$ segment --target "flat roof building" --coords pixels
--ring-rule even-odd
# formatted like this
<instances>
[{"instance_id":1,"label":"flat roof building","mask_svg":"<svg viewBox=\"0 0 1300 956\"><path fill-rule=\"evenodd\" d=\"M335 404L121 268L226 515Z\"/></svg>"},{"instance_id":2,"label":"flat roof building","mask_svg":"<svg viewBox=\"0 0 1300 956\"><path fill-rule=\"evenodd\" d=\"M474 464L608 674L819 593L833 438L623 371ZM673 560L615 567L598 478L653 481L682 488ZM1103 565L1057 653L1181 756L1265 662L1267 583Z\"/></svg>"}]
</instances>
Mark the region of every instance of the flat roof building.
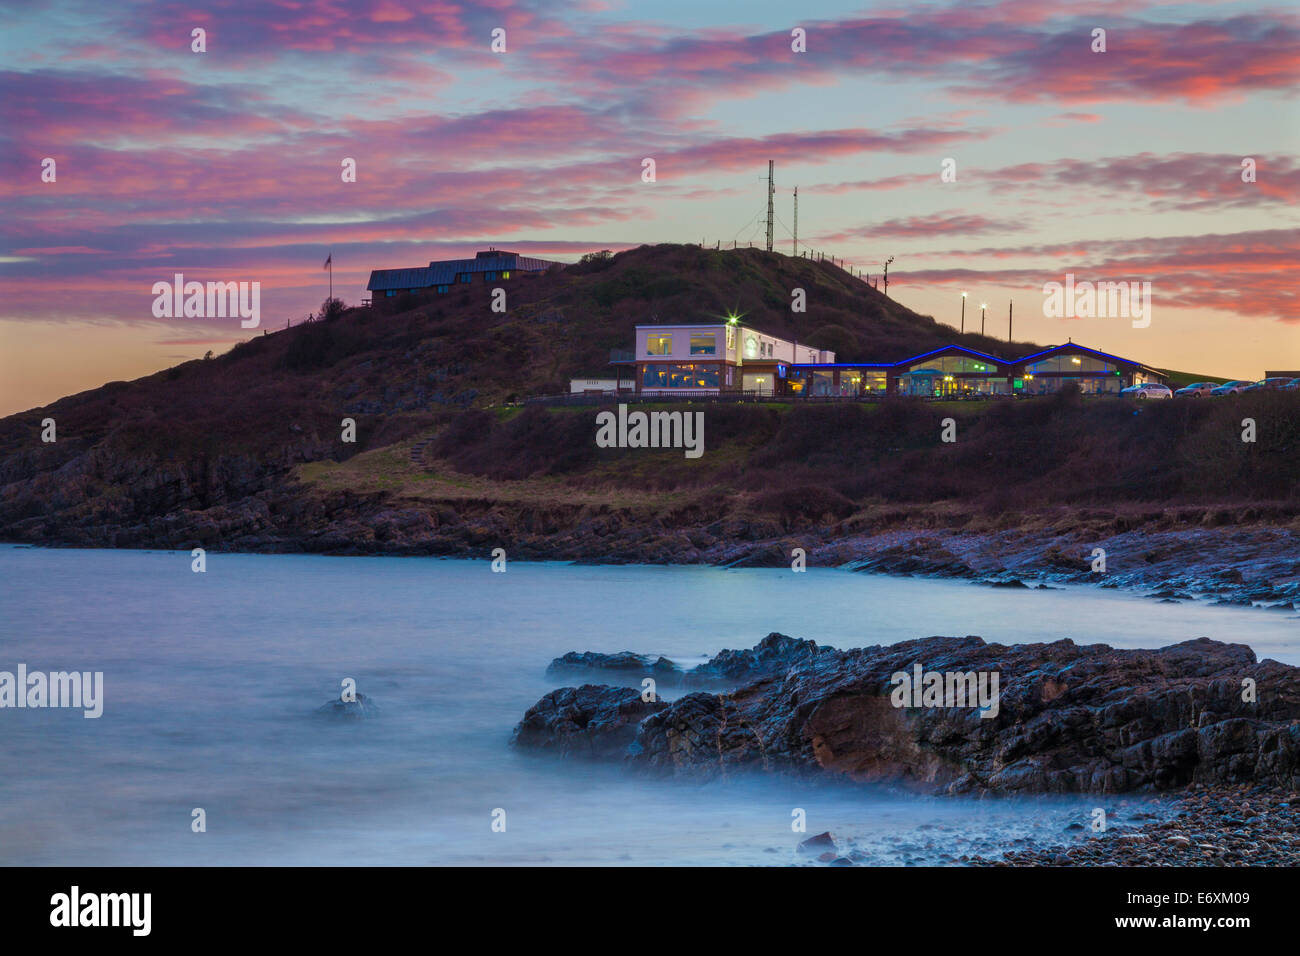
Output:
<instances>
[{"instance_id":1,"label":"flat roof building","mask_svg":"<svg viewBox=\"0 0 1300 956\"><path fill-rule=\"evenodd\" d=\"M474 259L464 259L432 261L425 267L373 270L367 286L375 306L382 308L385 299L391 300L404 293L426 293L445 294L458 285L462 286L478 280L485 283L506 280L519 273L539 273L561 264L546 260L528 257L501 250L490 249L476 253Z\"/></svg>"},{"instance_id":2,"label":"flat roof building","mask_svg":"<svg viewBox=\"0 0 1300 956\"><path fill-rule=\"evenodd\" d=\"M726 391L740 391L763 395L783 394L780 383L795 363L834 362L834 353L782 339L734 322L694 324L637 326L633 357L612 364L632 367L636 391L640 393L682 394L691 392L708 395Z\"/></svg>"}]
</instances>

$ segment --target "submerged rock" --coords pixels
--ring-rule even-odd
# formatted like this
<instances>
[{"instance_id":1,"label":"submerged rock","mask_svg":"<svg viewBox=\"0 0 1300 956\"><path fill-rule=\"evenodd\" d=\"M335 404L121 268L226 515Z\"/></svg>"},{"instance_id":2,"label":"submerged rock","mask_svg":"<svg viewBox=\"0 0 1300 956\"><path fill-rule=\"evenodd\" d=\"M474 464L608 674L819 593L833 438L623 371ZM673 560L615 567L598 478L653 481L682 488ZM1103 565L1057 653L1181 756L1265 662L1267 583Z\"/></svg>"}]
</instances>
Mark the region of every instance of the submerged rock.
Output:
<instances>
[{"instance_id":1,"label":"submerged rock","mask_svg":"<svg viewBox=\"0 0 1300 956\"><path fill-rule=\"evenodd\" d=\"M840 775L862 781L889 781L940 792L1109 792L1176 789L1191 784L1259 783L1293 788L1300 784L1300 668L1263 661L1247 646L1201 639L1152 650L1125 650L1071 642L1006 646L976 638L932 637L890 646L841 651L773 633L749 651L725 651L683 677L690 682L729 678L741 686L726 692L697 692L647 705L633 689L590 685L554 691L531 709L514 733L516 746L605 757L678 773L721 775L738 768ZM982 712L977 706L893 706L891 676L918 666L928 673L985 675L988 689L997 675L997 705ZM1254 682L1254 700L1242 700L1247 679Z\"/></svg>"},{"instance_id":2,"label":"submerged rock","mask_svg":"<svg viewBox=\"0 0 1300 956\"><path fill-rule=\"evenodd\" d=\"M639 680L647 675L659 681L675 681L681 678L684 670L667 658L636 654L630 651L612 653L588 652L570 652L552 661L546 672L549 677L569 673L600 672L624 673Z\"/></svg>"},{"instance_id":3,"label":"submerged rock","mask_svg":"<svg viewBox=\"0 0 1300 956\"><path fill-rule=\"evenodd\" d=\"M334 719L359 719L375 716L379 711L378 706L374 703L373 699L361 693L357 693L353 701L345 701L340 698L332 699L315 710L317 715Z\"/></svg>"}]
</instances>

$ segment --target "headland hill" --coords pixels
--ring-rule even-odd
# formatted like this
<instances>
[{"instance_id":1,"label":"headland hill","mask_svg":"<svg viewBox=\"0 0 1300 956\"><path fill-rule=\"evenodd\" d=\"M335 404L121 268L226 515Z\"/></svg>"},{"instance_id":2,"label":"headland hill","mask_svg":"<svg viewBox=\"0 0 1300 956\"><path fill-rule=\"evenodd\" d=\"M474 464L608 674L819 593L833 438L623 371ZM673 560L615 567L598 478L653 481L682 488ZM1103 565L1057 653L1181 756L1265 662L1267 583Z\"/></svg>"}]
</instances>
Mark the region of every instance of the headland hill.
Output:
<instances>
[{"instance_id":1,"label":"headland hill","mask_svg":"<svg viewBox=\"0 0 1300 956\"><path fill-rule=\"evenodd\" d=\"M1046 346L964 332L911 311L835 264L753 250L658 244L430 295L401 294L383 308L329 303L316 321L253 337L220 356L187 362L131 382L115 382L0 420L0 540L42 546L487 557L498 546L515 560L789 566L797 548L810 564L995 581L1066 580L1145 589L1165 600L1200 598L1290 608L1300 597L1300 392L1259 391L1219 399L1140 402L1066 388L1045 397L942 401L892 394L870 401L693 401L642 405L704 412L705 453L689 459L678 449L598 448L596 416L622 399L574 405L534 399L568 393L572 379L603 373L641 325L708 322L742 315L745 325L834 354L837 362L895 362L950 345L1015 361ZM1212 378L1161 369L1170 386ZM508 288L508 309L493 312L493 286ZM793 288L806 290L807 312L791 311ZM41 442L42 421L57 422L57 442ZM1257 422L1256 442L1241 441L1243 418ZM945 418L954 420L957 441L942 441ZM355 441L344 441L343 418L355 422Z\"/></svg>"}]
</instances>

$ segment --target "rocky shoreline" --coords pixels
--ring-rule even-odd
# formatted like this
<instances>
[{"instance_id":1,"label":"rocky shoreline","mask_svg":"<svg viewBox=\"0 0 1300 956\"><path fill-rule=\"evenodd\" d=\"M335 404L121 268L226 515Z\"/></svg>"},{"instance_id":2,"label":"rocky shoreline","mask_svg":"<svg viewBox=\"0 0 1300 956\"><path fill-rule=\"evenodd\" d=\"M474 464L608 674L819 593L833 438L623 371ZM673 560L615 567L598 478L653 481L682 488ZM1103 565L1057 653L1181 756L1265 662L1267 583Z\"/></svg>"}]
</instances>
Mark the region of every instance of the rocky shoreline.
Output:
<instances>
[{"instance_id":1,"label":"rocky shoreline","mask_svg":"<svg viewBox=\"0 0 1300 956\"><path fill-rule=\"evenodd\" d=\"M551 691L527 711L512 735L511 746L555 759L619 762L631 772L708 779L739 773L776 773L837 782L882 784L925 793L1029 799L1042 794L1096 794L1097 808L1065 826L1059 839L1021 836L998 852L997 840L937 831L907 835L899 853L903 865L1036 866L1292 866L1300 863L1300 668L1257 659L1251 648L1201 639L1153 650L1124 650L1065 642L1007 647L967 638L930 637L897 645L843 651L773 633L750 650L724 650L699 666L685 668L666 658L632 653L571 652L552 661L547 676L584 682ZM999 673L996 707L959 706L952 699L897 705L897 689L919 664L927 673ZM880 865L879 847L828 831L800 841L793 862L806 865Z\"/></svg>"},{"instance_id":2,"label":"rocky shoreline","mask_svg":"<svg viewBox=\"0 0 1300 956\"><path fill-rule=\"evenodd\" d=\"M1069 844L1015 848L996 858L976 856L960 861L972 866L1300 866L1300 797L1295 790L1272 789L1244 784L1234 787L1193 788L1177 801L1178 813L1169 819L1142 825L1112 827L1099 836L1089 834L1082 825Z\"/></svg>"},{"instance_id":3,"label":"rocky shoreline","mask_svg":"<svg viewBox=\"0 0 1300 956\"><path fill-rule=\"evenodd\" d=\"M41 547L90 547L183 550L201 546L215 552L327 554L341 556L425 556L485 560L496 546L504 547L510 560L561 561L593 565L656 564L698 564L731 568L791 568L794 549L802 548L807 567L835 567L857 572L970 581L999 587L1081 585L1137 592L1165 603L1193 601L1294 613L1300 609L1300 531L1289 527L1132 529L1105 534L1079 529L982 531L905 528L837 537L810 534L752 540L752 535L773 529L717 528L673 535L624 528L609 536L512 534L489 523L465 527L448 514L442 526L425 529L429 514L383 511L364 524L352 523L326 531L290 535L242 534L224 523L194 525L187 519L169 519L166 528L137 533L50 538L44 534L7 535L7 544ZM1105 552L1105 570L1093 570L1097 548ZM712 533L741 535L726 544Z\"/></svg>"},{"instance_id":4,"label":"rocky shoreline","mask_svg":"<svg viewBox=\"0 0 1300 956\"><path fill-rule=\"evenodd\" d=\"M722 652L699 667L685 670L664 659L573 652L552 662L550 674L619 681L557 688L530 708L514 731L512 746L567 758L617 761L639 770L707 778L740 771L804 774L897 785L932 793L963 794L1170 792L1188 787L1252 785L1294 789L1300 784L1300 668L1258 659L1249 647L1201 639L1151 650L1125 650L1071 642L1006 646L971 638L937 637L844 651L773 633L751 650ZM660 684L685 692L671 701L656 692ZM916 697L899 695L916 674ZM640 689L646 676L657 682L654 695ZM928 696L936 674L939 696ZM986 700L985 676L994 693Z\"/></svg>"},{"instance_id":5,"label":"rocky shoreline","mask_svg":"<svg viewBox=\"0 0 1300 956\"><path fill-rule=\"evenodd\" d=\"M1183 795L1163 801L1102 797L1093 811L1081 810L1056 840L1035 836L994 836L961 832L952 826L928 824L901 834L891 861L905 866L932 865L984 867L1156 867L1294 866L1300 864L1300 797L1295 792L1245 784L1235 787L1190 787ZM825 831L798 842L793 859L794 865L863 866L882 865L880 846L850 833ZM1094 827L1097 811L1105 811L1105 828Z\"/></svg>"}]
</instances>

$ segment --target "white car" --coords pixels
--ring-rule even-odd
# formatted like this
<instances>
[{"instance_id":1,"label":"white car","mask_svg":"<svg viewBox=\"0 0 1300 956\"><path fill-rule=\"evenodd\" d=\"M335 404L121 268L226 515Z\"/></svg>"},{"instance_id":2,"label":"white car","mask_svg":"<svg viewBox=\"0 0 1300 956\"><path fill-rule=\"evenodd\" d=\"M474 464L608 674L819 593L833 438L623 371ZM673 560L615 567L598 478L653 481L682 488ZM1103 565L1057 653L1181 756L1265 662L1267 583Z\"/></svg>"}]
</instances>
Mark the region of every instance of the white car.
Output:
<instances>
[{"instance_id":1,"label":"white car","mask_svg":"<svg viewBox=\"0 0 1300 956\"><path fill-rule=\"evenodd\" d=\"M1211 396L1216 397L1220 397L1238 393L1254 383L1249 381L1241 380L1233 380L1215 388L1211 391Z\"/></svg>"},{"instance_id":2,"label":"white car","mask_svg":"<svg viewBox=\"0 0 1300 956\"><path fill-rule=\"evenodd\" d=\"M1145 383L1137 385L1130 386L1121 390L1120 394L1139 399L1167 399L1172 398L1172 391L1167 386L1155 383Z\"/></svg>"}]
</instances>

